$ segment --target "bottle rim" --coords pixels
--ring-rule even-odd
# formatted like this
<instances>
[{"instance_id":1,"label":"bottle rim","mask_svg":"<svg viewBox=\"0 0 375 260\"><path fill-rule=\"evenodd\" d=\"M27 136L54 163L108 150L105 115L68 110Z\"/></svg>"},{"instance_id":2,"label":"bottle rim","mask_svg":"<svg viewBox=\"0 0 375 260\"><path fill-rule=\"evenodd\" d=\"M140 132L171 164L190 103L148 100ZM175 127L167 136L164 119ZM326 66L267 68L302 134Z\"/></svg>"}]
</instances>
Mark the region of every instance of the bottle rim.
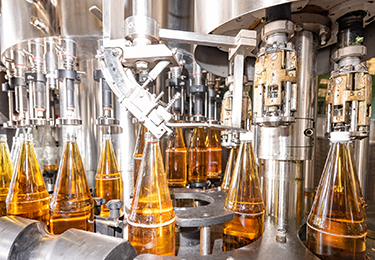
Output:
<instances>
[{"instance_id":1,"label":"bottle rim","mask_svg":"<svg viewBox=\"0 0 375 260\"><path fill-rule=\"evenodd\" d=\"M66 142L76 142L77 138L75 133L67 133L64 139Z\"/></svg>"},{"instance_id":2,"label":"bottle rim","mask_svg":"<svg viewBox=\"0 0 375 260\"><path fill-rule=\"evenodd\" d=\"M330 135L330 141L333 142L346 142L350 141L350 133L348 132L331 132Z\"/></svg>"},{"instance_id":3,"label":"bottle rim","mask_svg":"<svg viewBox=\"0 0 375 260\"><path fill-rule=\"evenodd\" d=\"M5 134L0 134L0 142L7 142L7 135Z\"/></svg>"}]
</instances>

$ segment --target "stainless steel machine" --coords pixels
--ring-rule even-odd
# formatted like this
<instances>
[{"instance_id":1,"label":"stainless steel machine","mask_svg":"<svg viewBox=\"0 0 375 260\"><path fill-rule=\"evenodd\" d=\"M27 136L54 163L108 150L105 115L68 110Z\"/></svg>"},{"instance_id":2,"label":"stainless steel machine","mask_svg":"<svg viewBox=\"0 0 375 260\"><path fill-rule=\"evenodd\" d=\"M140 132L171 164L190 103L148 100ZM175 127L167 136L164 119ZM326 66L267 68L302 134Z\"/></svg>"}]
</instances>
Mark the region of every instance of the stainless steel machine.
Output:
<instances>
[{"instance_id":1,"label":"stainless steel machine","mask_svg":"<svg viewBox=\"0 0 375 260\"><path fill-rule=\"evenodd\" d=\"M58 0L3 0L1 4L1 60L4 73L2 95L8 100L0 105L4 132L12 129L52 126L63 147L62 136L69 132L75 132L90 187L95 190L95 176L102 133L109 132L114 135L114 145L124 182L124 203L115 202L111 204L111 218L96 218L97 232L107 235L97 237L82 231L82 240L87 246L78 247L62 242L79 231L72 230L57 237L48 235L40 224L21 219L5 217L0 219L0 248L6 248L5 253L0 252L0 259L35 259L40 256L52 260L61 250L69 249L72 256L82 259L88 257L81 250L91 250L89 244L104 243L109 251L96 259L113 259L121 251L125 259L135 258L134 252L125 245L127 222L118 216L121 207L126 212L133 193L134 173L133 156L137 125L142 124L158 139L173 135L173 128L209 128L222 131L222 147L228 148L237 147L242 134L251 133L259 166L263 200L266 208L265 233L258 241L241 249L225 253L221 252L219 235L223 223L233 219L233 214L223 209L225 193L216 188L204 190L176 189L172 191L174 200L189 199L203 202L197 208L176 207L179 248L177 255L167 259L268 259L318 259L303 244L304 230L300 228L309 212L321 170L317 165L325 158L323 149L324 135L336 131L349 131L353 142L353 154L364 198L368 202L375 202L374 187L368 184L375 176L368 168L367 158L374 157L371 111L373 79L369 62L375 55L371 47L375 40L373 34L375 5L374 1L276 0L269 1L239 0L82 0L78 1ZM28 235L30 256L21 255L23 248L15 248L19 240L24 242ZM318 76L329 73L328 86L323 94L319 87ZM317 116L318 100L323 95L325 102L322 106L326 116ZM161 259L165 257L141 254L135 259ZM368 218L370 231L373 212L369 209ZM368 250L372 247L371 240L375 238L369 235ZM97 198L96 203L97 209L104 202ZM155 86L153 93L147 88L151 83ZM9 235L11 241L3 238ZM108 236L122 237L117 239Z\"/></svg>"}]
</instances>

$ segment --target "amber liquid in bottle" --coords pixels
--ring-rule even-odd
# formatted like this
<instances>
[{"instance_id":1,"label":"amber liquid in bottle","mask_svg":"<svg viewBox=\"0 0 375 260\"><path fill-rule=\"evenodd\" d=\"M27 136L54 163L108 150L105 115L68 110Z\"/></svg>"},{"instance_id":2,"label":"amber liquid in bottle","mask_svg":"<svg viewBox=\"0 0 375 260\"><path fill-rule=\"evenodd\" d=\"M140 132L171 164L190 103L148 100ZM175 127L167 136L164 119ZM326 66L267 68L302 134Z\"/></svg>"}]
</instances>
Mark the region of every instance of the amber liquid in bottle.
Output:
<instances>
[{"instance_id":1,"label":"amber liquid in bottle","mask_svg":"<svg viewBox=\"0 0 375 260\"><path fill-rule=\"evenodd\" d=\"M104 144L99 162L98 170L95 177L96 185L96 196L103 198L107 201L105 204L101 206L101 217L109 217L110 210L105 207L106 203L111 200L116 199L123 200L123 184L121 174L118 168L113 149L111 141L111 135L104 135L103 138Z\"/></svg>"},{"instance_id":2,"label":"amber liquid in bottle","mask_svg":"<svg viewBox=\"0 0 375 260\"><path fill-rule=\"evenodd\" d=\"M188 165L189 169L189 183L203 183L207 181L207 148L205 143L206 137L205 130L202 128L195 128L192 135L189 148L189 161Z\"/></svg>"},{"instance_id":3,"label":"amber liquid in bottle","mask_svg":"<svg viewBox=\"0 0 375 260\"><path fill-rule=\"evenodd\" d=\"M90 192L82 162L74 134L68 134L65 149L61 160L53 194L51 199L50 206L51 217L50 222L50 232L53 234L60 234L64 232L68 229L73 228L89 231L93 231L93 200Z\"/></svg>"},{"instance_id":4,"label":"amber liquid in bottle","mask_svg":"<svg viewBox=\"0 0 375 260\"><path fill-rule=\"evenodd\" d=\"M7 136L2 134L0 136L0 217L2 216L6 216L6 198L8 193L13 171L13 164L10 155L7 143Z\"/></svg>"},{"instance_id":5,"label":"amber liquid in bottle","mask_svg":"<svg viewBox=\"0 0 375 260\"><path fill-rule=\"evenodd\" d=\"M221 190L227 192L229 189L229 187L235 163L237 151L237 148L231 148L228 159L221 186Z\"/></svg>"},{"instance_id":6,"label":"amber liquid in bottle","mask_svg":"<svg viewBox=\"0 0 375 260\"><path fill-rule=\"evenodd\" d=\"M249 244L255 241L263 234L264 228L264 207L259 185L257 169L253 152L251 142L247 141L242 141L239 150L225 204L225 208L234 212L236 217L232 220L224 224L223 235L223 251L225 252L236 249Z\"/></svg>"},{"instance_id":7,"label":"amber liquid in bottle","mask_svg":"<svg viewBox=\"0 0 375 260\"><path fill-rule=\"evenodd\" d=\"M143 157L139 174L143 177L138 179L135 194L129 214L128 219L129 226L128 233L129 241L136 250L138 254L143 254L147 253L161 255L168 255L173 256L175 253L175 215L172 204L167 183L166 176L160 150L157 138L152 137L150 133L146 133L146 146L145 153Z\"/></svg>"},{"instance_id":8,"label":"amber liquid in bottle","mask_svg":"<svg viewBox=\"0 0 375 260\"><path fill-rule=\"evenodd\" d=\"M25 134L20 136L22 142L15 167L15 168L10 185L8 194L6 199L7 213L9 215L19 216L44 222L48 225L49 221L49 195L42 177L37 159L33 147L31 134Z\"/></svg>"},{"instance_id":9,"label":"amber liquid in bottle","mask_svg":"<svg viewBox=\"0 0 375 260\"><path fill-rule=\"evenodd\" d=\"M366 259L365 253L366 247L365 243L367 231L367 227L365 221L364 202L362 196L356 171L353 167L349 145L349 141L334 141L331 145L331 146L310 214L307 221L307 247L320 258L326 260L353 260Z\"/></svg>"},{"instance_id":10,"label":"amber liquid in bottle","mask_svg":"<svg viewBox=\"0 0 375 260\"><path fill-rule=\"evenodd\" d=\"M134 190L136 187L136 181L137 183L138 174L140 167L140 163L141 165L143 151L145 147L145 142L144 137L145 139L145 133L149 131L148 130L145 126L141 125L139 129L137 139L134 153L133 157L134 161Z\"/></svg>"},{"instance_id":11,"label":"amber liquid in bottle","mask_svg":"<svg viewBox=\"0 0 375 260\"><path fill-rule=\"evenodd\" d=\"M166 151L166 164L167 164L166 168L168 185L171 187L185 187L187 183L187 151L182 132L181 128L176 129L177 135L173 140L169 140L168 145Z\"/></svg>"},{"instance_id":12,"label":"amber liquid in bottle","mask_svg":"<svg viewBox=\"0 0 375 260\"><path fill-rule=\"evenodd\" d=\"M217 130L207 129L206 143L207 149L207 177L210 179L220 179L222 171L221 166L221 162L222 150L219 139L219 131Z\"/></svg>"}]
</instances>

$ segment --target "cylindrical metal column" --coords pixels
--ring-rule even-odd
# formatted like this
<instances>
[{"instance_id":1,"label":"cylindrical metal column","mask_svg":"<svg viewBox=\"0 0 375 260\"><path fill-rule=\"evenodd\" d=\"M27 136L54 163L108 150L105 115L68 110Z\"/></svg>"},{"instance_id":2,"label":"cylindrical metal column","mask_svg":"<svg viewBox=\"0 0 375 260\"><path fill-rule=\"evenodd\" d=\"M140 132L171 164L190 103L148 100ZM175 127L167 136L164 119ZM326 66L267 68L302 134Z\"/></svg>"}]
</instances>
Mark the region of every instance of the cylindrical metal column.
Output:
<instances>
[{"instance_id":1,"label":"cylindrical metal column","mask_svg":"<svg viewBox=\"0 0 375 260\"><path fill-rule=\"evenodd\" d=\"M297 74L298 96L298 108L296 116L297 120L304 119L310 122L313 127L316 120L317 92L317 81L316 77L317 67L316 57L317 57L318 38L316 34L310 31L305 30L295 34L295 45L297 53ZM314 181L314 158L312 155L310 158L306 158L303 163L304 176L305 183L303 188L307 191L315 190ZM315 148L315 142L312 141L315 137L315 129L306 125L303 135L311 135L312 139L310 145L312 150L312 154L314 154ZM305 197L305 204L304 209L306 213L309 212L313 201L310 197ZM301 134L303 133L293 132L293 134Z\"/></svg>"},{"instance_id":2,"label":"cylindrical metal column","mask_svg":"<svg viewBox=\"0 0 375 260\"><path fill-rule=\"evenodd\" d=\"M209 226L205 226L200 228L200 254L203 255L208 255L210 254L211 246L211 231Z\"/></svg>"}]
</instances>

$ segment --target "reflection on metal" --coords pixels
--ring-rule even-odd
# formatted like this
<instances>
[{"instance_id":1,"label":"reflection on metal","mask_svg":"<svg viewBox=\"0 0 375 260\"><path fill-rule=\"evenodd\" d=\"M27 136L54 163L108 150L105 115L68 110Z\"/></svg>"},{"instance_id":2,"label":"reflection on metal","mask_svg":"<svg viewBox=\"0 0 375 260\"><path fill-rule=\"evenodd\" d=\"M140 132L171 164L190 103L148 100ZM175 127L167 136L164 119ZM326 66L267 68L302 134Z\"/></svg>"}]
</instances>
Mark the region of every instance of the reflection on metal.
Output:
<instances>
[{"instance_id":1,"label":"reflection on metal","mask_svg":"<svg viewBox=\"0 0 375 260\"><path fill-rule=\"evenodd\" d=\"M122 239L114 238L80 230L74 229L70 229L60 235L52 235L48 233L45 225L40 222L28 219L17 217L2 217L0 220L0 249L1 253L0 260L13 259L56 259L60 260L69 258L76 259L121 259L128 260L132 259L136 256L136 252L129 242Z\"/></svg>"},{"instance_id":2,"label":"reflection on metal","mask_svg":"<svg viewBox=\"0 0 375 260\"><path fill-rule=\"evenodd\" d=\"M298 237L298 228L294 222L288 222L285 236L286 240L286 243L280 243L276 241L276 235L278 231L277 227L273 225L274 219L270 217L265 217L265 230L262 236L255 242L240 249L224 253L222 252L215 252L211 259L220 260L226 260L231 259L240 260L255 259L253 260L274 259L294 259L317 260L320 259L317 257L307 249ZM188 259L186 256L165 257L145 254L138 256L134 259L141 260L165 259L176 260ZM207 259L207 256L194 256L194 259L200 260Z\"/></svg>"}]
</instances>

